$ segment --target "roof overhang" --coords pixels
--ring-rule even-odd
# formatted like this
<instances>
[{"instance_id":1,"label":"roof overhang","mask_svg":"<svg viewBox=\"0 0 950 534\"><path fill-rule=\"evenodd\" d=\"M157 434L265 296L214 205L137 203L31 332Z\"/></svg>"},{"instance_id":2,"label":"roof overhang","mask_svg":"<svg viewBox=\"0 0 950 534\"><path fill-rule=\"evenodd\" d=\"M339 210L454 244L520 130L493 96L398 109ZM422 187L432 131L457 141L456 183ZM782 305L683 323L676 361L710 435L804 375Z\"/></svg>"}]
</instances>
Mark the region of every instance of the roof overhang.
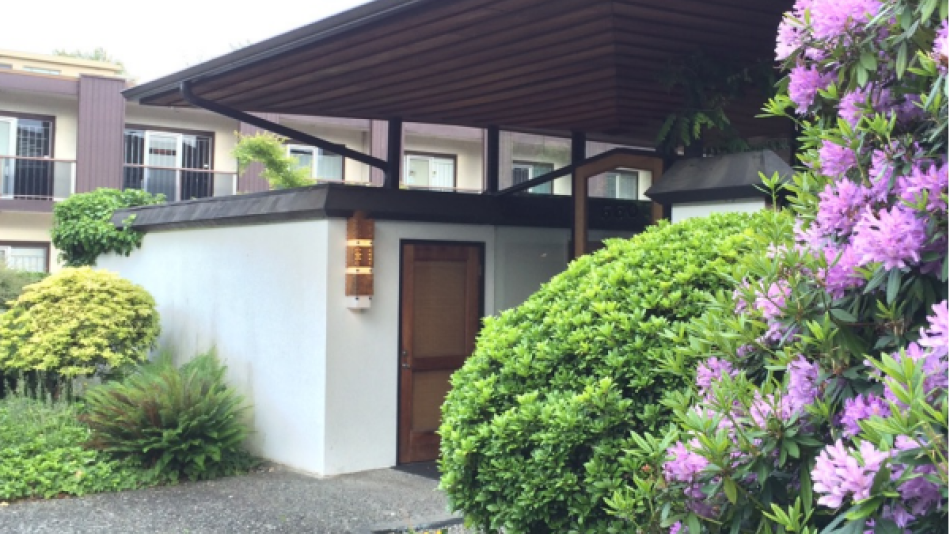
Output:
<instances>
[{"instance_id":1,"label":"roof overhang","mask_svg":"<svg viewBox=\"0 0 950 534\"><path fill-rule=\"evenodd\" d=\"M697 51L751 61L771 58L777 25L793 0L460 0L378 0L124 92L127 98L149 105L187 106L178 89L187 80L197 96L241 111L408 121L478 127L496 126L514 130L556 132L580 131L594 137L599 135L651 144L661 121L682 104L682 95L671 94L656 80L667 64ZM731 118L745 136L786 137L790 129L785 121L755 119L763 99L751 98L736 105Z\"/></svg>"},{"instance_id":2,"label":"roof overhang","mask_svg":"<svg viewBox=\"0 0 950 534\"><path fill-rule=\"evenodd\" d=\"M728 200L768 196L761 188L763 175L770 178L777 173L783 182L791 179L793 170L788 164L772 151L764 150L703 158L691 158L678 161L664 173L662 180L652 185L645 193L650 198L657 203L668 204Z\"/></svg>"}]
</instances>

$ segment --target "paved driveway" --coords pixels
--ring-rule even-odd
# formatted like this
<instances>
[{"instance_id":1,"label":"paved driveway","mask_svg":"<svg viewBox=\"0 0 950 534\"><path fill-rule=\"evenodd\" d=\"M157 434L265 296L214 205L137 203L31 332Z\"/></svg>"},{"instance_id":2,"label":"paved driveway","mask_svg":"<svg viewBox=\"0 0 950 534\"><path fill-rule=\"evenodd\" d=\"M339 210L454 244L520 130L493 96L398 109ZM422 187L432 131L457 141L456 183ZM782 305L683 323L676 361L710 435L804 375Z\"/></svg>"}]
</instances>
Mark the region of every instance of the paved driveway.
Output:
<instances>
[{"instance_id":1,"label":"paved driveway","mask_svg":"<svg viewBox=\"0 0 950 534\"><path fill-rule=\"evenodd\" d=\"M272 471L208 482L186 483L177 486L49 501L15 503L0 507L0 533L130 533L304 533L366 533L384 527L402 528L450 519L444 496L436 490L437 481L393 470L383 470L319 479L276 468Z\"/></svg>"}]
</instances>

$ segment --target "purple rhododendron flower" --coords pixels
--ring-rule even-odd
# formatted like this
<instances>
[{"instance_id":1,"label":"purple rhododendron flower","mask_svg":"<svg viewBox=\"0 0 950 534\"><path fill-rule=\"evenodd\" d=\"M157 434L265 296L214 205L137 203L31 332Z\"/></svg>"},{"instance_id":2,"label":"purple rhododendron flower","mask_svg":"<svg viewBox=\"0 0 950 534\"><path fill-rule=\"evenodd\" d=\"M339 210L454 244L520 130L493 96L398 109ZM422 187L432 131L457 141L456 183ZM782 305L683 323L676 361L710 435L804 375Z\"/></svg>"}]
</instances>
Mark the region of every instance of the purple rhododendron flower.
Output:
<instances>
[{"instance_id":1,"label":"purple rhododendron flower","mask_svg":"<svg viewBox=\"0 0 950 534\"><path fill-rule=\"evenodd\" d=\"M844 35L850 30L865 26L871 18L877 14L883 4L879 0L815 0L811 5L810 10L811 20L814 37L821 40L830 39L836 39Z\"/></svg>"},{"instance_id":2,"label":"purple rhododendron flower","mask_svg":"<svg viewBox=\"0 0 950 534\"><path fill-rule=\"evenodd\" d=\"M851 246L846 244L838 247L832 246L826 247L824 251L826 261L828 266L823 273L825 288L832 297L838 299L844 297L847 290L859 287L864 283L863 277L857 273L858 259Z\"/></svg>"},{"instance_id":3,"label":"purple rhododendron flower","mask_svg":"<svg viewBox=\"0 0 950 534\"><path fill-rule=\"evenodd\" d=\"M889 209L882 209L875 212L868 207L854 229L852 240L855 254L859 257L859 265L866 265L873 262L882 262L886 270L911 266L920 262L920 255L927 239L925 221L917 217L912 210L904 206L896 206Z\"/></svg>"},{"instance_id":4,"label":"purple rhododendron flower","mask_svg":"<svg viewBox=\"0 0 950 534\"><path fill-rule=\"evenodd\" d=\"M819 202L816 220L823 233L844 236L850 233L870 202L872 193L869 189L848 179L843 179L827 185L819 195Z\"/></svg>"},{"instance_id":5,"label":"purple rhododendron flower","mask_svg":"<svg viewBox=\"0 0 950 534\"><path fill-rule=\"evenodd\" d=\"M831 77L820 73L816 67L799 65L795 67L790 71L788 93L790 98L797 106L796 110L800 113L805 113L813 102L817 94L819 89L825 88L829 84Z\"/></svg>"},{"instance_id":6,"label":"purple rhododendron flower","mask_svg":"<svg viewBox=\"0 0 950 534\"><path fill-rule=\"evenodd\" d=\"M788 379L787 391L784 398L783 407L787 404L787 409L792 413L801 413L806 406L812 404L818 395L818 388L819 366L806 360L801 354L796 359L790 362L787 367Z\"/></svg>"},{"instance_id":7,"label":"purple rhododendron flower","mask_svg":"<svg viewBox=\"0 0 950 534\"><path fill-rule=\"evenodd\" d=\"M834 445L826 446L817 457L815 467L812 472L814 483L814 490L822 496L818 499L818 503L831 508L840 508L844 499L850 496L855 502L869 497L874 477L889 454L879 451L871 442L862 442L856 455L842 444L841 440L837 440Z\"/></svg>"},{"instance_id":8,"label":"purple rhododendron flower","mask_svg":"<svg viewBox=\"0 0 950 534\"><path fill-rule=\"evenodd\" d=\"M819 159L822 174L835 177L842 176L857 165L857 158L854 151L851 148L842 146L828 141L823 141L819 152Z\"/></svg>"},{"instance_id":9,"label":"purple rhododendron flower","mask_svg":"<svg viewBox=\"0 0 950 534\"><path fill-rule=\"evenodd\" d=\"M938 357L946 357L948 354L948 343L950 343L950 319L948 319L948 301L946 300L932 306L934 314L927 318L929 326L925 329L921 328L921 337L918 342L921 346L926 347L931 350L934 356Z\"/></svg>"},{"instance_id":10,"label":"purple rhododendron flower","mask_svg":"<svg viewBox=\"0 0 950 534\"><path fill-rule=\"evenodd\" d=\"M927 199L926 210L933 212L937 211L945 213L947 209L947 203L943 196L947 194L948 184L948 168L947 164L939 165L930 163L923 165L915 165L910 175L899 178L898 183L898 189L903 200L912 203L919 201L926 192Z\"/></svg>"},{"instance_id":11,"label":"purple rhododendron flower","mask_svg":"<svg viewBox=\"0 0 950 534\"><path fill-rule=\"evenodd\" d=\"M893 354L892 356L898 363L906 357L916 362L922 361L922 371L924 375L923 389L927 398L933 402L943 396L950 385L947 372L948 367L946 350L927 351L918 343L911 343L902 351ZM884 398L900 407L907 407L904 403L899 400L892 388L892 383L884 380L878 375L878 380L885 381Z\"/></svg>"},{"instance_id":12,"label":"purple rhododendron flower","mask_svg":"<svg viewBox=\"0 0 950 534\"><path fill-rule=\"evenodd\" d=\"M696 385L704 396L713 384L721 380L723 376L735 377L737 373L730 362L713 357L706 360L697 367Z\"/></svg>"},{"instance_id":13,"label":"purple rhododendron flower","mask_svg":"<svg viewBox=\"0 0 950 534\"><path fill-rule=\"evenodd\" d=\"M875 416L884 417L890 414L890 409L888 403L882 398L872 393L858 396L845 401L840 423L844 428L843 434L847 437L853 436L859 434L861 430L858 422Z\"/></svg>"},{"instance_id":14,"label":"purple rhododendron flower","mask_svg":"<svg viewBox=\"0 0 950 534\"><path fill-rule=\"evenodd\" d=\"M865 115L870 112L883 112L886 104L890 98L890 92L886 89L881 89L875 86L871 86L865 89L858 89L844 95L839 102L839 116L849 123L854 128Z\"/></svg>"},{"instance_id":15,"label":"purple rhododendron flower","mask_svg":"<svg viewBox=\"0 0 950 534\"><path fill-rule=\"evenodd\" d=\"M948 42L948 21L945 19L937 30L934 45L932 56L937 63L939 70L943 73L947 73L948 67L948 56L950 56L950 42Z\"/></svg>"},{"instance_id":16,"label":"purple rhododendron flower","mask_svg":"<svg viewBox=\"0 0 950 534\"><path fill-rule=\"evenodd\" d=\"M672 525L671 525L670 529L669 534L678 534L681 532L682 526L681 522L677 522Z\"/></svg>"}]
</instances>

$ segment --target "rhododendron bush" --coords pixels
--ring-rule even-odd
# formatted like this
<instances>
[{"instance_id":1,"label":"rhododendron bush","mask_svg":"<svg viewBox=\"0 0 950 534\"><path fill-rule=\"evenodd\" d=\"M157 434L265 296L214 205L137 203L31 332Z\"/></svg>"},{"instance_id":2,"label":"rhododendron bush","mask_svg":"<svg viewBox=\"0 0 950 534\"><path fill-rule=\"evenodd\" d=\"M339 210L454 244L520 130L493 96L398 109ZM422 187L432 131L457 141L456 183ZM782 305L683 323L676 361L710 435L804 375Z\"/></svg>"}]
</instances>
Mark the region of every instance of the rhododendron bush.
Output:
<instances>
[{"instance_id":1,"label":"rhododendron bush","mask_svg":"<svg viewBox=\"0 0 950 534\"><path fill-rule=\"evenodd\" d=\"M698 533L779 532L824 533L947 533L947 390L948 386L947 221L947 3L942 1L798 0L779 28L776 54L788 72L784 93L768 104L767 112L792 118L801 128L800 170L790 188L797 218L795 246L774 246L768 255L751 261L732 294L721 294L709 312L678 336L683 353L706 358L697 371L695 391L672 400L680 424L663 436L636 435L637 448L619 461L633 464L641 476L611 500L615 512L632 520L642 532Z\"/></svg>"}]
</instances>

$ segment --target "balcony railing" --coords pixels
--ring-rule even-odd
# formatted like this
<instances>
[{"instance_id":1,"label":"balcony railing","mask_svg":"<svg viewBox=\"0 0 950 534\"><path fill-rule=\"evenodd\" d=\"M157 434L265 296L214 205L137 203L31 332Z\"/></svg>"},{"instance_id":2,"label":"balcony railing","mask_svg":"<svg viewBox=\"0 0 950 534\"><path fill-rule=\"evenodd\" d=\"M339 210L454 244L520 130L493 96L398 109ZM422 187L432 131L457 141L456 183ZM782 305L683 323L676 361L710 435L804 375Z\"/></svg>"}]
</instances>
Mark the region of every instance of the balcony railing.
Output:
<instances>
[{"instance_id":1,"label":"balcony railing","mask_svg":"<svg viewBox=\"0 0 950 534\"><path fill-rule=\"evenodd\" d=\"M141 189L153 194L164 194L168 202L211 197L228 196L236 194L237 182L237 173L200 169L149 166L126 164L123 170L123 189Z\"/></svg>"},{"instance_id":2,"label":"balcony railing","mask_svg":"<svg viewBox=\"0 0 950 534\"><path fill-rule=\"evenodd\" d=\"M8 156L0 155L0 198L7 199L53 201L65 199L75 192L75 178L76 162L72 160L62 160L47 158Z\"/></svg>"}]
</instances>

